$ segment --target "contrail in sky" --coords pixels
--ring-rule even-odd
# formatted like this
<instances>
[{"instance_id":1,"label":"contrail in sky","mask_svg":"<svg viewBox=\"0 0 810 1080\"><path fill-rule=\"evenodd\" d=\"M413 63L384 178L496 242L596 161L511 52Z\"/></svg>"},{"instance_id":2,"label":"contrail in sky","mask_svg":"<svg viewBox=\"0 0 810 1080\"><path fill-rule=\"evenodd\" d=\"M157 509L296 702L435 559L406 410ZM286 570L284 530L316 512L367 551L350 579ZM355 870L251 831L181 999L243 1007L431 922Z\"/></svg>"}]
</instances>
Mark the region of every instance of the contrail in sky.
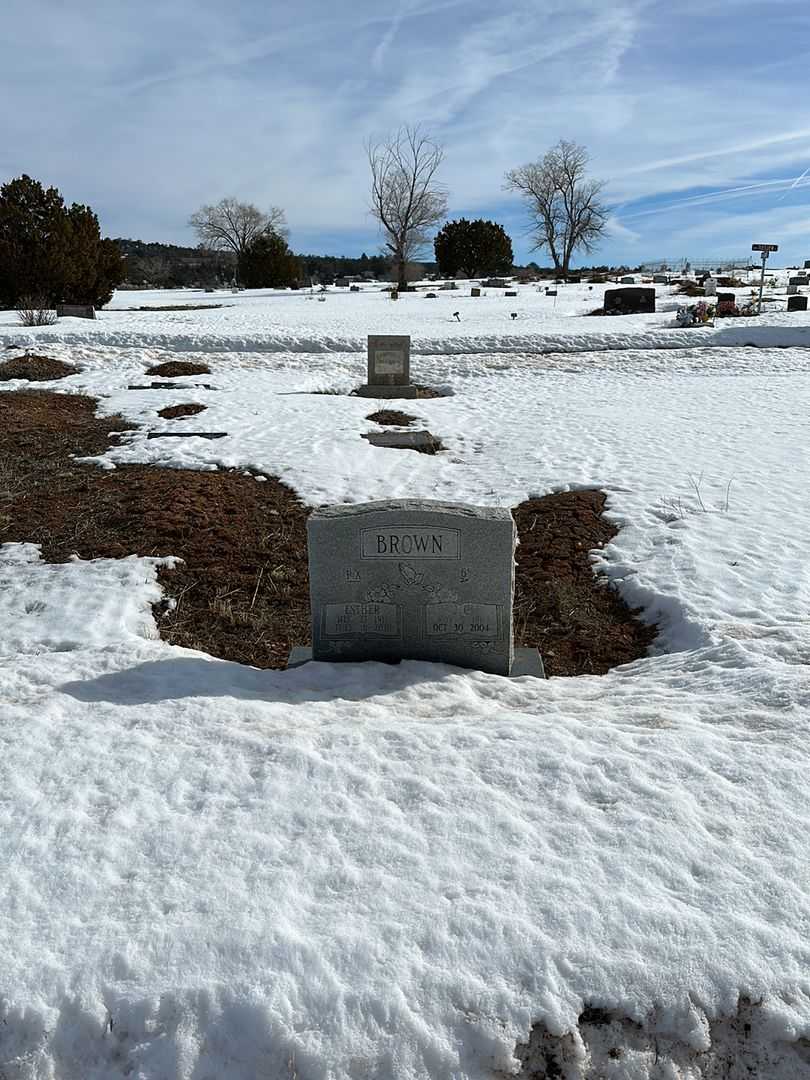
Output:
<instances>
[{"instance_id":1,"label":"contrail in sky","mask_svg":"<svg viewBox=\"0 0 810 1080\"><path fill-rule=\"evenodd\" d=\"M776 201L782 201L787 195L790 191L797 187L802 180L810 173L810 167L808 167L791 185L785 192L781 198Z\"/></svg>"}]
</instances>

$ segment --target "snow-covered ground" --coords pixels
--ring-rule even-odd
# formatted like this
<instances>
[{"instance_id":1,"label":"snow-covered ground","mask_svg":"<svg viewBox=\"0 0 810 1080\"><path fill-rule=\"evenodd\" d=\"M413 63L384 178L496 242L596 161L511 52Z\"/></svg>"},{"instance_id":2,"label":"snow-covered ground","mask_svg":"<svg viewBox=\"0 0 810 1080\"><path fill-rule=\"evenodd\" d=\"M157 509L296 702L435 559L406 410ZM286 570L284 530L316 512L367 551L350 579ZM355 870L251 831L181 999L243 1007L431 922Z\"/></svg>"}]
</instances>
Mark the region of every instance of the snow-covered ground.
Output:
<instances>
[{"instance_id":1,"label":"snow-covered ground","mask_svg":"<svg viewBox=\"0 0 810 1080\"><path fill-rule=\"evenodd\" d=\"M810 345L810 313L786 313L786 271L774 276L779 286L769 304L767 331L757 318L720 321L714 329L677 330L673 313L686 299L669 286L657 285L657 313L617 318L590 317L588 313L601 308L605 289L615 285L558 285L556 298L545 295L545 285L514 285L518 297L507 297L504 289L483 289L484 295L473 299L468 282L459 282L457 290L436 291L436 299L427 299L424 288L391 301L379 284L364 285L359 293L333 288L325 294L269 290L244 292L189 290L119 292L94 323L74 318L60 319L58 326L23 330L14 312L0 312L0 337L25 345L93 341L98 345L123 349L170 348L176 351L267 352L364 351L368 333L411 334L415 353L479 353L521 350L528 352L573 351L584 349L665 348L700 345ZM168 306L205 306L206 310L140 311L140 307L158 308ZM751 288L732 290L741 298L750 298Z\"/></svg>"},{"instance_id":2,"label":"snow-covered ground","mask_svg":"<svg viewBox=\"0 0 810 1080\"><path fill-rule=\"evenodd\" d=\"M810 573L807 568L810 371L810 317L775 313L702 331L675 331L670 313L615 319L580 317L602 299L585 285L561 288L557 304L526 286L517 298L440 293L438 300L331 292L324 304L303 294L118 294L113 308L210 300L234 305L211 312L101 312L98 320L21 332L12 313L0 313L0 343L29 343L82 369L51 388L99 396L101 410L142 424L99 462L253 468L284 479L310 504L412 495L511 506L528 496L574 486L601 486L621 532L594 560L662 631L650 657L601 677L518 681L424 664L310 665L288 672L258 671L166 645L158 640L150 606L159 595L155 559L43 565L32 545L0 545L0 1078L207 1080L453 1077L486 1080L516 1070L515 1048L535 1023L575 1036L570 1078L586 1074L596 1055L576 1027L586 1004L637 1020L651 1033L587 1074L633 1080L710 1077L711 1021L734 1014L742 997L761 1004L742 1059L778 1080L810 1073L810 838L806 776L810 761ZM377 403L345 394L364 379L366 332L412 333L414 380L446 387L449 396L406 403L448 449L434 457L371 447L361 436ZM180 356L209 363L212 375L174 380L211 389L129 391L148 365ZM146 431L228 431L224 440L146 440ZM182 421L161 421L157 409L195 400L209 409Z\"/></svg>"}]
</instances>

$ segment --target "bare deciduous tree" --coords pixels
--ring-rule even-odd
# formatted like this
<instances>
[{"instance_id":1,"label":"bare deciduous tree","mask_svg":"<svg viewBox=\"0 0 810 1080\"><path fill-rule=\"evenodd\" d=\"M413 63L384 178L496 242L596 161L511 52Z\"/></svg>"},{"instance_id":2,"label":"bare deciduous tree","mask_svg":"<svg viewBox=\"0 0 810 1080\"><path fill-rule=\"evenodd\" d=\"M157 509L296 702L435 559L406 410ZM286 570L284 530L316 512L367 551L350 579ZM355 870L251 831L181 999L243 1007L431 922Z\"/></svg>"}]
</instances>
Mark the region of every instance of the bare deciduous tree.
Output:
<instances>
[{"instance_id":1,"label":"bare deciduous tree","mask_svg":"<svg viewBox=\"0 0 810 1080\"><path fill-rule=\"evenodd\" d=\"M201 246L214 250L231 251L238 259L244 255L255 241L265 235L286 235L284 211L274 205L266 212L260 210L253 204L242 203L233 198L225 198L215 205L204 205L190 217L189 223L196 232Z\"/></svg>"},{"instance_id":2,"label":"bare deciduous tree","mask_svg":"<svg viewBox=\"0 0 810 1080\"><path fill-rule=\"evenodd\" d=\"M386 234L385 246L391 252L399 288L406 288L406 265L429 240L429 231L445 217L447 210L447 193L437 181L436 175L444 157L442 148L425 135L419 127L406 125L385 141L368 143L366 148L372 175L371 212Z\"/></svg>"},{"instance_id":3,"label":"bare deciduous tree","mask_svg":"<svg viewBox=\"0 0 810 1080\"><path fill-rule=\"evenodd\" d=\"M542 159L509 171L506 175L506 187L519 193L527 204L532 221L536 249L547 248L554 262L555 270L567 275L573 253L579 246L590 252L604 233L607 219L607 209L599 199L605 183L597 180L588 180L585 175L589 159L585 148L573 142L561 140Z\"/></svg>"}]
</instances>

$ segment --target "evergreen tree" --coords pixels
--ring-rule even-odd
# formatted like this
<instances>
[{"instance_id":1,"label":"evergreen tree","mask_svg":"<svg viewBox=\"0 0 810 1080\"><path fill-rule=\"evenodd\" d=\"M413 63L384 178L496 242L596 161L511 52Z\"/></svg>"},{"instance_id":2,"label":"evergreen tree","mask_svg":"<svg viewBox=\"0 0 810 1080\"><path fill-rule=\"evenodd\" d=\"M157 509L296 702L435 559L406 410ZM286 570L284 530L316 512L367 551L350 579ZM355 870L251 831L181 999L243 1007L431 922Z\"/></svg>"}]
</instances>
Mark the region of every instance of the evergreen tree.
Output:
<instances>
[{"instance_id":1,"label":"evergreen tree","mask_svg":"<svg viewBox=\"0 0 810 1080\"><path fill-rule=\"evenodd\" d=\"M470 277L511 273L513 262L513 252L511 240L499 224L481 219L471 221L464 218L447 222L435 238L434 248L439 271L444 276L463 274Z\"/></svg>"},{"instance_id":2,"label":"evergreen tree","mask_svg":"<svg viewBox=\"0 0 810 1080\"><path fill-rule=\"evenodd\" d=\"M62 302L86 303L101 306L110 300L113 289L124 279L123 260L112 241L102 241L97 217L89 207L76 204L67 209L57 188L45 188L37 181L24 175L0 187L0 308L13 308L22 297L37 297L52 307Z\"/></svg>"},{"instance_id":3,"label":"evergreen tree","mask_svg":"<svg viewBox=\"0 0 810 1080\"><path fill-rule=\"evenodd\" d=\"M242 285L249 288L283 288L295 284L300 276L301 270L299 262L290 249L284 237L276 233L268 233L258 237L247 249L238 261L238 276Z\"/></svg>"}]
</instances>

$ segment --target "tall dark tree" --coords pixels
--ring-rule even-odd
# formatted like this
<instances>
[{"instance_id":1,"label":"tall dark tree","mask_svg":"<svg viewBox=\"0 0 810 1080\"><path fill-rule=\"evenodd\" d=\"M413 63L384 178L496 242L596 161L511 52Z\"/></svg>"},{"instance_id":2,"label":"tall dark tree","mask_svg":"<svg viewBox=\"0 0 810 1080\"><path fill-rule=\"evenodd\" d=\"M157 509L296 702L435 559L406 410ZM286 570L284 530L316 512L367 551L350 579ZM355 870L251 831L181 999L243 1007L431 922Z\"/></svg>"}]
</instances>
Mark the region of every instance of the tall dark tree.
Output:
<instances>
[{"instance_id":1,"label":"tall dark tree","mask_svg":"<svg viewBox=\"0 0 810 1080\"><path fill-rule=\"evenodd\" d=\"M240 283L249 288L282 288L294 284L300 277L301 269L299 261L292 252L283 236L272 232L261 235L252 242L238 260L238 275Z\"/></svg>"},{"instance_id":2,"label":"tall dark tree","mask_svg":"<svg viewBox=\"0 0 810 1080\"><path fill-rule=\"evenodd\" d=\"M434 240L434 249L439 272L446 276L455 276L460 273L470 277L510 273L513 265L513 252L511 240L500 224L482 219L472 221L462 218L445 224Z\"/></svg>"},{"instance_id":3,"label":"tall dark tree","mask_svg":"<svg viewBox=\"0 0 810 1080\"><path fill-rule=\"evenodd\" d=\"M103 306L110 299L113 289L124 279L123 262L118 252L111 249L112 241L101 240L98 218L89 207L76 204L67 209L57 188L45 188L37 181L24 175L0 186L0 307L15 307L22 297L34 297L51 306L65 301Z\"/></svg>"}]
</instances>

